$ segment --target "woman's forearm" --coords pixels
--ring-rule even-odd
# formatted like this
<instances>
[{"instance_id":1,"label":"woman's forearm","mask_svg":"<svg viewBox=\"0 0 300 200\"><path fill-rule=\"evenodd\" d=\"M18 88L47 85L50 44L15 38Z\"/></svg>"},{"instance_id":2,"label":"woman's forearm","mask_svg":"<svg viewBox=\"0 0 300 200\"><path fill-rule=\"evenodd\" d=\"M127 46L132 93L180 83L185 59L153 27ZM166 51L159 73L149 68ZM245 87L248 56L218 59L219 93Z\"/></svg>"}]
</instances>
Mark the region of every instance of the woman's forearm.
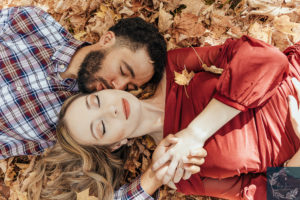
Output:
<instances>
[{"instance_id":1,"label":"woman's forearm","mask_svg":"<svg viewBox=\"0 0 300 200\"><path fill-rule=\"evenodd\" d=\"M193 133L197 134L197 138L204 142L210 137L219 129L223 126L229 121L241 112L242 111L240 111L221 102L213 98L208 104L202 112L189 124L188 128L192 129Z\"/></svg>"},{"instance_id":2,"label":"woman's forearm","mask_svg":"<svg viewBox=\"0 0 300 200\"><path fill-rule=\"evenodd\" d=\"M294 156L288 161L287 162L286 167L300 167L300 147Z\"/></svg>"}]
</instances>

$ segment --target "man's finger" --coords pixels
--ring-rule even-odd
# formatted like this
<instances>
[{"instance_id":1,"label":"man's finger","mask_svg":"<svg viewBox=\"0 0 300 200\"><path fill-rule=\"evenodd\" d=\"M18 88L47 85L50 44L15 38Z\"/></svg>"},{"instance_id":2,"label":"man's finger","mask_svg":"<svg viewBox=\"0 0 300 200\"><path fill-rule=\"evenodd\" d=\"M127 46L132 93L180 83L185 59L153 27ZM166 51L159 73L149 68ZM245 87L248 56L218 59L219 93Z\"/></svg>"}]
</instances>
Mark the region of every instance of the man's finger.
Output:
<instances>
[{"instance_id":1,"label":"man's finger","mask_svg":"<svg viewBox=\"0 0 300 200\"><path fill-rule=\"evenodd\" d=\"M174 184L175 183L178 183L180 181L184 174L184 168L183 170L182 166L178 166L176 170L175 175L173 179Z\"/></svg>"},{"instance_id":2,"label":"man's finger","mask_svg":"<svg viewBox=\"0 0 300 200\"><path fill-rule=\"evenodd\" d=\"M173 144L176 144L178 142L178 138L173 135L169 134L171 135L169 135L165 138L162 140L160 145L166 146L167 147Z\"/></svg>"},{"instance_id":3,"label":"man's finger","mask_svg":"<svg viewBox=\"0 0 300 200\"><path fill-rule=\"evenodd\" d=\"M178 165L179 167L179 163L177 158L173 157L171 162L169 166L169 168L167 174L171 177L173 177L175 173L175 171L177 167Z\"/></svg>"},{"instance_id":4,"label":"man's finger","mask_svg":"<svg viewBox=\"0 0 300 200\"><path fill-rule=\"evenodd\" d=\"M152 170L155 171L165 164L166 162L170 160L171 156L170 153L167 152L167 153L155 162L152 167Z\"/></svg>"}]
</instances>

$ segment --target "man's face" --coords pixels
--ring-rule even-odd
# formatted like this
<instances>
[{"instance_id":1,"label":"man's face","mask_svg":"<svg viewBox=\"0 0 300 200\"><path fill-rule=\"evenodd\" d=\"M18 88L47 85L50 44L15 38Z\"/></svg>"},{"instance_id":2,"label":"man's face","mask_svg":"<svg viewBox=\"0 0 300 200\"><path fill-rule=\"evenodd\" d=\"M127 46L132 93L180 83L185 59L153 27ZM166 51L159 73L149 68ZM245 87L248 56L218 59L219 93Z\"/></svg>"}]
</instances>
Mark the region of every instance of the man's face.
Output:
<instances>
[{"instance_id":1,"label":"man's face","mask_svg":"<svg viewBox=\"0 0 300 200\"><path fill-rule=\"evenodd\" d=\"M150 80L154 73L154 67L148 54L145 48L140 48L134 52L128 48L124 47L113 47L106 51L101 50L96 53L92 56L87 56L84 62L93 63L87 67L82 65L81 66L78 75L79 89L84 92L89 92L98 91L104 89L109 89L132 90L137 88L141 86Z\"/></svg>"}]
</instances>

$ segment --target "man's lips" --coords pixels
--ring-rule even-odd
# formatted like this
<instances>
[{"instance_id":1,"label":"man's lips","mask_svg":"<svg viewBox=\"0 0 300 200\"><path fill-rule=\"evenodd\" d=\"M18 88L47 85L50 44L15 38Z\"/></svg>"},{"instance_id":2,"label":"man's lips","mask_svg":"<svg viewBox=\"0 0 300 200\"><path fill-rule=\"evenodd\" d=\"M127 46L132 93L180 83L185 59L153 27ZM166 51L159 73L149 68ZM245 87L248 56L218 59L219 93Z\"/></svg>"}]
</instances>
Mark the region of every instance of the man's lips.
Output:
<instances>
[{"instance_id":1,"label":"man's lips","mask_svg":"<svg viewBox=\"0 0 300 200\"><path fill-rule=\"evenodd\" d=\"M123 111L125 115L127 121L128 117L129 119L130 113L130 106L128 102L125 98L122 98Z\"/></svg>"},{"instance_id":2,"label":"man's lips","mask_svg":"<svg viewBox=\"0 0 300 200\"><path fill-rule=\"evenodd\" d=\"M103 86L102 82L99 81L96 85L96 90L99 91L105 89L106 89L104 85Z\"/></svg>"}]
</instances>

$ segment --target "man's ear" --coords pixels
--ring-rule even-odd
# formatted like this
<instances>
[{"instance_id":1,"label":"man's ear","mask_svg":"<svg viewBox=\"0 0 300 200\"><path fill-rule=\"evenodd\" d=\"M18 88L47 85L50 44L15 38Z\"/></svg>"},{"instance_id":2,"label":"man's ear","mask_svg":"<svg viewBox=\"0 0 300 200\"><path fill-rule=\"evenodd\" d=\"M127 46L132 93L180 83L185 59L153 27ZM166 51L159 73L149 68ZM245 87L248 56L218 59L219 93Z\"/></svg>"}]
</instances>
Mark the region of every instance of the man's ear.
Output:
<instances>
[{"instance_id":1,"label":"man's ear","mask_svg":"<svg viewBox=\"0 0 300 200\"><path fill-rule=\"evenodd\" d=\"M128 140L127 139L123 139L123 140L110 146L111 152L115 151L116 150L122 146L128 143Z\"/></svg>"},{"instance_id":2,"label":"man's ear","mask_svg":"<svg viewBox=\"0 0 300 200\"><path fill-rule=\"evenodd\" d=\"M107 31L107 32L103 34L100 38L99 43L100 46L101 44L101 47L110 47L114 45L116 41L116 38L114 32L110 31Z\"/></svg>"}]
</instances>

